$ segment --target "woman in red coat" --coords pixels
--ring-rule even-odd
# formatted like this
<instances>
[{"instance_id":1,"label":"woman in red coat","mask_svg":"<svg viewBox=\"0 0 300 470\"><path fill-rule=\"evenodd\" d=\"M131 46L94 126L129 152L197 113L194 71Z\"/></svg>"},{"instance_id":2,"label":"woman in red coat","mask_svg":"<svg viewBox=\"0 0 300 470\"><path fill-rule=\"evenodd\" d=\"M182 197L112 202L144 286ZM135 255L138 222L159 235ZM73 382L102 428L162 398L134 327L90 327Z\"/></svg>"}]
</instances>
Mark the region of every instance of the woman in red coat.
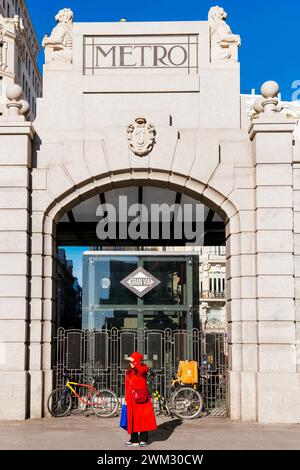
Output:
<instances>
[{"instance_id":1,"label":"woman in red coat","mask_svg":"<svg viewBox=\"0 0 300 470\"><path fill-rule=\"evenodd\" d=\"M128 359L130 363L126 373L125 390L125 398L127 406L127 431L131 436L130 440L126 442L126 446L139 445L143 447L148 445L148 432L157 429L155 416L150 396L147 389L147 374L149 369L146 365L142 363L143 355L138 352L134 352Z\"/></svg>"}]
</instances>

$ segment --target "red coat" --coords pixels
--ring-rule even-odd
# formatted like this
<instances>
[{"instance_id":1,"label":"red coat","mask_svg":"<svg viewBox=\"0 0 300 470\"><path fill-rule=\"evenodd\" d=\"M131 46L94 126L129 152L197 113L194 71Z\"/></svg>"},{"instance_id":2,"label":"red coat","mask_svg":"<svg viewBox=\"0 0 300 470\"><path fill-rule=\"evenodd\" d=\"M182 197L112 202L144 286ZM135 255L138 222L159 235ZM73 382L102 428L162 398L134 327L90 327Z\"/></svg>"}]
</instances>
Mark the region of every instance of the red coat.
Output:
<instances>
[{"instance_id":1,"label":"red coat","mask_svg":"<svg viewBox=\"0 0 300 470\"><path fill-rule=\"evenodd\" d=\"M146 403L135 403L132 397L132 389L147 389L147 383L146 376L147 378L148 367L144 365L139 364L135 366L138 371L137 375L133 369L128 373L126 373L125 390L125 398L127 406L127 430L129 434L136 432L142 432L151 431L157 429L156 420L150 395Z\"/></svg>"}]
</instances>

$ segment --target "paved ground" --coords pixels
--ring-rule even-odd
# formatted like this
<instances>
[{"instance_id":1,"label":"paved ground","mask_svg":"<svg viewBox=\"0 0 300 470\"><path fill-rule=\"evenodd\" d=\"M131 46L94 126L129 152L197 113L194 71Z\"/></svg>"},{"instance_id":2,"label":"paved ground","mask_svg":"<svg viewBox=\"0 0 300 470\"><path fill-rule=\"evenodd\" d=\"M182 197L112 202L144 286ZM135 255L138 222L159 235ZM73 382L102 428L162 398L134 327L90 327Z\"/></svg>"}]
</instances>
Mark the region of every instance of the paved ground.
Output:
<instances>
[{"instance_id":1,"label":"paved ground","mask_svg":"<svg viewBox=\"0 0 300 470\"><path fill-rule=\"evenodd\" d=\"M158 418L159 429L151 434L151 443L148 450L227 450L231 449L250 450L273 450L277 449L300 450L300 425L272 425L264 426L253 423L239 423L220 418L205 418L181 423L178 419L171 420L163 418ZM127 435L119 426L119 418L101 419L93 416L72 416L65 418L55 419L33 420L22 422L0 422L0 450L30 450L123 450Z\"/></svg>"}]
</instances>

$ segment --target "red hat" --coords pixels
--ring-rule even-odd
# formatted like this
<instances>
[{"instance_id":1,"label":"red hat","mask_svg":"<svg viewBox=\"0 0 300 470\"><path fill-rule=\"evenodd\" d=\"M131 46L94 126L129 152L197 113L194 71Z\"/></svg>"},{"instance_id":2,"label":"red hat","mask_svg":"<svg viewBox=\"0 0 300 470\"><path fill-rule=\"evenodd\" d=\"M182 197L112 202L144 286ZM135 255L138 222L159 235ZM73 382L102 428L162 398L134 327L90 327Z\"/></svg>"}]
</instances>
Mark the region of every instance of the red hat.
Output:
<instances>
[{"instance_id":1,"label":"red hat","mask_svg":"<svg viewBox=\"0 0 300 470\"><path fill-rule=\"evenodd\" d=\"M130 358L132 358L134 362L139 363L143 360L144 356L140 353L139 352L135 352L131 354Z\"/></svg>"}]
</instances>

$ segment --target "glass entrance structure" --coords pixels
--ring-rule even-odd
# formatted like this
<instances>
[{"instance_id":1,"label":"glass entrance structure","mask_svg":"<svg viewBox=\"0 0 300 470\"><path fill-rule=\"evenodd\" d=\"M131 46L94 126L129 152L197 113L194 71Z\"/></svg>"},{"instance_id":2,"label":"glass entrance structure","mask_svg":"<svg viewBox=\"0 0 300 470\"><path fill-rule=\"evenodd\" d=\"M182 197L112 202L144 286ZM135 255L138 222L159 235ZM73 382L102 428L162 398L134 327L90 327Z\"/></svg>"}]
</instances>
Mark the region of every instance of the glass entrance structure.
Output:
<instances>
[{"instance_id":1,"label":"glass entrance structure","mask_svg":"<svg viewBox=\"0 0 300 470\"><path fill-rule=\"evenodd\" d=\"M88 330L109 330L113 328L120 330L133 330L141 328L155 330L191 330L199 327L199 257L193 253L172 254L163 252L117 252L85 252L83 256L83 305L82 328Z\"/></svg>"}]
</instances>

